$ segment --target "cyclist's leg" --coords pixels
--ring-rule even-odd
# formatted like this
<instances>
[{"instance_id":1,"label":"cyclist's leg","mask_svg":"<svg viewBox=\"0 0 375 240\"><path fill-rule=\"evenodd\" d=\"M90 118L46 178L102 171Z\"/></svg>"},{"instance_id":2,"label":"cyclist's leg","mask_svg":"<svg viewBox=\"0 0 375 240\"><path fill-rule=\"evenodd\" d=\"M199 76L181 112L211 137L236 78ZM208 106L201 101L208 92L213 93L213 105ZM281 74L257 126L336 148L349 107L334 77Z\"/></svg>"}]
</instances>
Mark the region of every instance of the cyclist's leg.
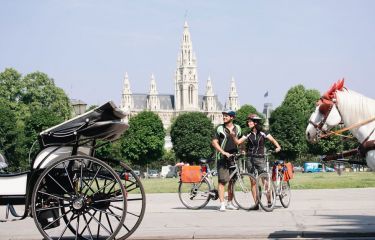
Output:
<instances>
[{"instance_id":1,"label":"cyclist's leg","mask_svg":"<svg viewBox=\"0 0 375 240\"><path fill-rule=\"evenodd\" d=\"M254 164L260 176L262 175L259 182L262 185L261 188L266 190L266 195L268 211L273 209L273 206L275 202L275 196L274 186L272 182L271 184L271 175L267 173L267 169L266 163L264 158L254 158ZM263 206L265 205L264 201L260 201L263 208L263 209L267 211Z\"/></svg>"},{"instance_id":2,"label":"cyclist's leg","mask_svg":"<svg viewBox=\"0 0 375 240\"><path fill-rule=\"evenodd\" d=\"M228 202L231 202L233 199L233 187L235 180L237 176L235 175L240 174L238 173L237 173L230 179L229 179L228 186ZM234 168L230 168L229 171L229 177L230 177L233 172L234 172Z\"/></svg>"},{"instance_id":3,"label":"cyclist's leg","mask_svg":"<svg viewBox=\"0 0 375 240\"><path fill-rule=\"evenodd\" d=\"M257 201L257 187L256 180L251 178L250 179L251 183L251 187L252 195L254 199L254 201Z\"/></svg>"},{"instance_id":4,"label":"cyclist's leg","mask_svg":"<svg viewBox=\"0 0 375 240\"><path fill-rule=\"evenodd\" d=\"M251 157L250 156L246 162L246 166L248 173L252 174L254 177L255 175L256 168ZM250 177L251 187L252 196L253 196L255 202L257 202L257 187L256 180Z\"/></svg>"},{"instance_id":5,"label":"cyclist's leg","mask_svg":"<svg viewBox=\"0 0 375 240\"><path fill-rule=\"evenodd\" d=\"M224 202L225 185L225 184L220 182L218 184L218 190L219 198L220 202Z\"/></svg>"},{"instance_id":6,"label":"cyclist's leg","mask_svg":"<svg viewBox=\"0 0 375 240\"><path fill-rule=\"evenodd\" d=\"M220 210L225 210L225 205L224 197L225 193L225 186L229 179L229 170L226 165L226 163L224 159L220 159L218 162L218 167L217 165L218 171L218 190L219 198L221 206L223 209ZM222 207L223 206L224 204L224 207Z\"/></svg>"},{"instance_id":7,"label":"cyclist's leg","mask_svg":"<svg viewBox=\"0 0 375 240\"><path fill-rule=\"evenodd\" d=\"M265 172L263 172L258 176L257 181L259 188L259 202L262 208L266 211L272 211L275 205L276 201L276 192L275 187L273 181L270 181L271 177L269 173Z\"/></svg>"}]
</instances>

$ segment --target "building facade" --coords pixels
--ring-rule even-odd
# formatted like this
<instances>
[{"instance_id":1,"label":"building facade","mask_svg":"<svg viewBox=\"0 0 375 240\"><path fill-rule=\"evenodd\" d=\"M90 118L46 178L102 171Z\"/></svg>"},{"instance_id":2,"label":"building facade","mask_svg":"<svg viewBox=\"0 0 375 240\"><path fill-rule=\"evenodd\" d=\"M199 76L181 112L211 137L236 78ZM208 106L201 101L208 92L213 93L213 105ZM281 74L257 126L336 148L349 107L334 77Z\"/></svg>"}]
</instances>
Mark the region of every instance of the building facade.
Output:
<instances>
[{"instance_id":1,"label":"building facade","mask_svg":"<svg viewBox=\"0 0 375 240\"><path fill-rule=\"evenodd\" d=\"M128 73L125 74L121 101L121 107L128 115L125 120L126 121L131 117L142 111L147 110L157 113L161 119L166 130L171 124L172 119L182 113L189 112L203 112L209 117L214 125L216 125L222 122L222 111L226 109L238 110L240 106L234 78L231 79L228 101L223 105L219 100L217 95L215 95L212 82L210 75L207 80L205 94L199 96L199 86L196 57L194 52L188 24L185 21L180 50L178 54L177 63L174 80L174 94L159 94L157 90L156 80L153 74L151 76L149 93L139 94L132 93Z\"/></svg>"}]
</instances>

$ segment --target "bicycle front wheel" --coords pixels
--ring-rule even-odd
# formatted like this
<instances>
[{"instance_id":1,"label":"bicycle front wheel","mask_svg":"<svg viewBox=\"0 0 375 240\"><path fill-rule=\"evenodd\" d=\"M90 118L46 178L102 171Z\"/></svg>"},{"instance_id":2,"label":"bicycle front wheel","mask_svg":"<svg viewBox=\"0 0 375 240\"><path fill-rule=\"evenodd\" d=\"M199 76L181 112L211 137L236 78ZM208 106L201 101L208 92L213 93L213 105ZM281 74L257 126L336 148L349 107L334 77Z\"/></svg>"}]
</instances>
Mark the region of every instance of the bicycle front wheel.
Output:
<instances>
[{"instance_id":1,"label":"bicycle front wheel","mask_svg":"<svg viewBox=\"0 0 375 240\"><path fill-rule=\"evenodd\" d=\"M280 189L279 198L281 203L284 208L288 208L290 203L291 197L291 192L290 185L289 181L284 181L284 180L280 182Z\"/></svg>"},{"instance_id":2,"label":"bicycle front wheel","mask_svg":"<svg viewBox=\"0 0 375 240\"><path fill-rule=\"evenodd\" d=\"M276 201L276 195L275 186L270 175L267 173L263 173L258 176L257 180L257 184L259 188L259 192L258 197L259 203L263 210L269 212L273 211Z\"/></svg>"},{"instance_id":3,"label":"bicycle front wheel","mask_svg":"<svg viewBox=\"0 0 375 240\"><path fill-rule=\"evenodd\" d=\"M211 185L205 177L201 182L197 183L188 183L180 182L178 191L179 197L181 201L184 206L190 209L194 209L194 210L203 208L207 205L211 197L211 193L212 189Z\"/></svg>"},{"instance_id":4,"label":"bicycle front wheel","mask_svg":"<svg viewBox=\"0 0 375 240\"><path fill-rule=\"evenodd\" d=\"M237 178L234 183L233 188L234 200L235 202L241 209L248 210L254 209L257 205L258 203L257 198L258 192L257 194L256 180L254 176L250 174L246 173L242 173Z\"/></svg>"}]
</instances>

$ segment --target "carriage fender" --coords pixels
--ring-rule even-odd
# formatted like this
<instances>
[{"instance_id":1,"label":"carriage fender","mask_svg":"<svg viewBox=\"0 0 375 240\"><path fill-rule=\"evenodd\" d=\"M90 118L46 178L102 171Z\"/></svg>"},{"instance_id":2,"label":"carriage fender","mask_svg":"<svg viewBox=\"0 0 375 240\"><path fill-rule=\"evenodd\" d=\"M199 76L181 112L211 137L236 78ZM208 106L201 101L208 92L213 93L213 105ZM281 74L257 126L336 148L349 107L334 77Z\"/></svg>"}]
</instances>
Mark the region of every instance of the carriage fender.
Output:
<instances>
[{"instance_id":1,"label":"carriage fender","mask_svg":"<svg viewBox=\"0 0 375 240\"><path fill-rule=\"evenodd\" d=\"M50 165L49 164L66 157L72 156L73 148L72 146L63 146L65 147L57 146L51 146L53 147L48 147L42 150L37 156L35 160L33 165L33 169L44 168L45 168ZM80 146L77 153L79 155L90 155L91 151L91 147Z\"/></svg>"}]
</instances>

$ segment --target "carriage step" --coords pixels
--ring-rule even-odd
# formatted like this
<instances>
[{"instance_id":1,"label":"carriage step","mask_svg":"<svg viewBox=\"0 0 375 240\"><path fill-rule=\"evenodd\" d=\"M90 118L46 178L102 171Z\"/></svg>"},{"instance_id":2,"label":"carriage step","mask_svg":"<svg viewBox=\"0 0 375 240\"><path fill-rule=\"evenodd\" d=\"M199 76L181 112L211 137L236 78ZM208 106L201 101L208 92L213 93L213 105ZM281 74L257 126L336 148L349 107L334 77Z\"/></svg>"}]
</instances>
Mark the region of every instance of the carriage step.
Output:
<instances>
[{"instance_id":1,"label":"carriage step","mask_svg":"<svg viewBox=\"0 0 375 240\"><path fill-rule=\"evenodd\" d=\"M11 204L7 204L6 207L5 219L0 219L0 222L14 221L18 220L22 220L24 218L23 216L18 214L15 209L13 205ZM10 219L9 217L10 215L14 217L18 218L20 219Z\"/></svg>"}]
</instances>

